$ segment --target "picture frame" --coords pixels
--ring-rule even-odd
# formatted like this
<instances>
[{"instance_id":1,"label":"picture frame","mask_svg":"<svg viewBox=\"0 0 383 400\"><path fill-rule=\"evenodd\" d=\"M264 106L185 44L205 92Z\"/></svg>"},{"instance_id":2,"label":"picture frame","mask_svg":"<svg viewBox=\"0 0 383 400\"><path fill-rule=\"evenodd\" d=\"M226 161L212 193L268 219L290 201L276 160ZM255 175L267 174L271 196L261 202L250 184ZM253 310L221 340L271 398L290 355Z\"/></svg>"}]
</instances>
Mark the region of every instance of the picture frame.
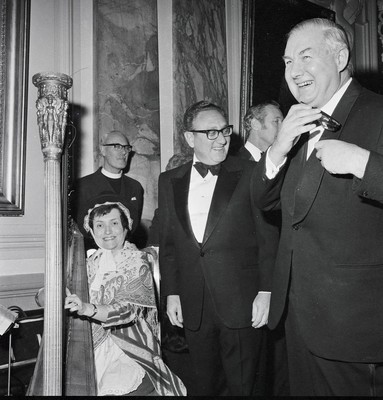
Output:
<instances>
[{"instance_id":1,"label":"picture frame","mask_svg":"<svg viewBox=\"0 0 383 400\"><path fill-rule=\"evenodd\" d=\"M28 74L29 38L30 20L30 0L0 0L0 216L20 216L24 215L26 138L27 102Z\"/></svg>"},{"instance_id":2,"label":"picture frame","mask_svg":"<svg viewBox=\"0 0 383 400\"><path fill-rule=\"evenodd\" d=\"M330 19L335 21L335 12L306 0L243 0L242 21L242 58L241 81L240 116L240 137L244 137L243 119L248 108L261 102L274 100L278 102L284 115L295 102L284 80L284 64L282 60L287 34L296 24L304 20L317 17Z\"/></svg>"}]
</instances>

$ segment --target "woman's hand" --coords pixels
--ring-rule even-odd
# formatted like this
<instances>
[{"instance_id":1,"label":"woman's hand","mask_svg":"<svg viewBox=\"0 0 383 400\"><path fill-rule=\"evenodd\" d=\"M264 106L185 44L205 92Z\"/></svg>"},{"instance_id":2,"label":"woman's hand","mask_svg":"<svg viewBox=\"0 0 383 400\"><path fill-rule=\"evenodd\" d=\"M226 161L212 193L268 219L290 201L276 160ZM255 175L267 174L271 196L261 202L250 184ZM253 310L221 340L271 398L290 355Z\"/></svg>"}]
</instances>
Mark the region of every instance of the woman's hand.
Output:
<instances>
[{"instance_id":1,"label":"woman's hand","mask_svg":"<svg viewBox=\"0 0 383 400\"><path fill-rule=\"evenodd\" d=\"M67 287L66 290L66 296L64 306L65 309L69 309L71 313L72 312L77 312L78 315L82 315L89 316L93 313L92 306L92 305L87 303L83 303L81 299L75 294L71 294L71 293Z\"/></svg>"}]
</instances>

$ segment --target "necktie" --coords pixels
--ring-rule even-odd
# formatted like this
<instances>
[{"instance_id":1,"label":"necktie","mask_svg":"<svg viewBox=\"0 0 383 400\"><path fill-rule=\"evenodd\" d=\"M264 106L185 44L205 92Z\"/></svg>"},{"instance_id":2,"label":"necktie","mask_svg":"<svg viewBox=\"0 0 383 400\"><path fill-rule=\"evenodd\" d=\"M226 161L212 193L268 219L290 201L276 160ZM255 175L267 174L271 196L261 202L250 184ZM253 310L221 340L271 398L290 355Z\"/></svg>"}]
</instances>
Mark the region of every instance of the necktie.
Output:
<instances>
[{"instance_id":1,"label":"necktie","mask_svg":"<svg viewBox=\"0 0 383 400\"><path fill-rule=\"evenodd\" d=\"M201 162L196 162L194 165L194 166L199 173L203 178L208 174L208 171L210 171L212 175L218 175L218 174L220 170L220 164L212 165L207 165Z\"/></svg>"}]
</instances>

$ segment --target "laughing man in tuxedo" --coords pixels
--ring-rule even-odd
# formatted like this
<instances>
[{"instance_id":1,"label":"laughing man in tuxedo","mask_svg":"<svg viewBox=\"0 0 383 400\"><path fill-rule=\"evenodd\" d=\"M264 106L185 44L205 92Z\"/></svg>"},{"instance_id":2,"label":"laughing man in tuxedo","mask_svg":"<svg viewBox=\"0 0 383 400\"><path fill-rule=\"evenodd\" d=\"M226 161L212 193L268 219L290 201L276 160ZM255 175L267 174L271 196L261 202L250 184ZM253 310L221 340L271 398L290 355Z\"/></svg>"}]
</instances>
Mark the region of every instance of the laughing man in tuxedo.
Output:
<instances>
[{"instance_id":1,"label":"laughing man in tuxedo","mask_svg":"<svg viewBox=\"0 0 383 400\"><path fill-rule=\"evenodd\" d=\"M383 97L364 88L351 76L350 49L346 33L340 26L325 18L304 21L293 28L288 37L284 55L286 80L290 90L299 103L291 107L283 122L277 138L261 160L254 184L256 202L266 210L280 204L282 209L282 229L274 276L269 321L269 327L274 328L286 310L286 335L291 394L295 396L362 396L383 395L383 321L382 317L383 303L383 114ZM339 123L325 121L318 125L315 121L322 117L323 111Z\"/></svg>"},{"instance_id":2,"label":"laughing man in tuxedo","mask_svg":"<svg viewBox=\"0 0 383 400\"><path fill-rule=\"evenodd\" d=\"M220 107L202 100L188 108L184 116L184 135L187 142L194 151L193 161L161 174L159 180L159 207L161 294L167 296L167 312L173 325L184 327L196 380L194 386L188 389L189 395L251 395L257 393L256 380L260 351L264 338L264 331L257 329L267 324L270 294L270 284L273 265L268 260L267 245L275 240L271 236L278 233L269 224L264 226L261 212L254 206L250 192L250 180L255 163L227 155L233 126L228 125L225 113Z\"/></svg>"}]
</instances>

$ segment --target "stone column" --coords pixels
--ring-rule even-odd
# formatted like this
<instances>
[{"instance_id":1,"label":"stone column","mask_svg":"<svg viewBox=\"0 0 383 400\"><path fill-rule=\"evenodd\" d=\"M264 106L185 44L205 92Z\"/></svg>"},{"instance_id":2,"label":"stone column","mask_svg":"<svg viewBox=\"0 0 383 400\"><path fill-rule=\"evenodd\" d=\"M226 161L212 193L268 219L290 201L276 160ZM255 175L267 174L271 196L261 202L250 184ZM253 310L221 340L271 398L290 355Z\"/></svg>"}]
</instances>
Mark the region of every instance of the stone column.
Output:
<instances>
[{"instance_id":1,"label":"stone column","mask_svg":"<svg viewBox=\"0 0 383 400\"><path fill-rule=\"evenodd\" d=\"M44 163L46 226L45 294L44 329L43 360L43 396L62 396L63 366L63 255L62 242L61 165L61 161L65 135L68 103L67 98L67 91L72 85L72 78L64 74L51 72L35 74L32 79L33 84L38 88L38 98L36 103L38 124Z\"/></svg>"}]
</instances>

